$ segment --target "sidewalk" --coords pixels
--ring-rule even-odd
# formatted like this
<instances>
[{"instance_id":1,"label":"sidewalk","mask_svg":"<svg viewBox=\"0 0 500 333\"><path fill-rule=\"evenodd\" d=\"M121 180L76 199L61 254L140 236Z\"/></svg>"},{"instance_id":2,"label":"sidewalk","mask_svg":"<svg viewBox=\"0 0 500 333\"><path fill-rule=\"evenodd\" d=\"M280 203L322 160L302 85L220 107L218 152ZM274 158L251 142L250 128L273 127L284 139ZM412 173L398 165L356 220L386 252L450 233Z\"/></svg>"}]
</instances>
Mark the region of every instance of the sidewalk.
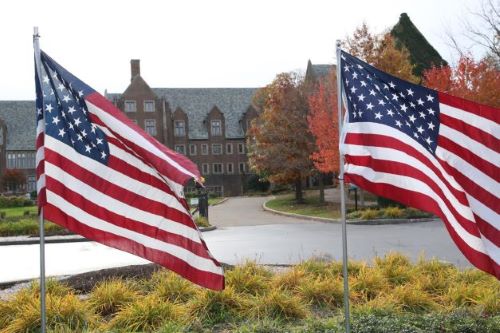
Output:
<instances>
[{"instance_id":1,"label":"sidewalk","mask_svg":"<svg viewBox=\"0 0 500 333\"><path fill-rule=\"evenodd\" d=\"M0 237L0 246L15 245L26 245L39 244L40 242L40 237L22 236L13 236L11 237ZM85 242L89 240L79 235L62 235L58 236L45 236L45 243L59 243L80 242Z\"/></svg>"}]
</instances>

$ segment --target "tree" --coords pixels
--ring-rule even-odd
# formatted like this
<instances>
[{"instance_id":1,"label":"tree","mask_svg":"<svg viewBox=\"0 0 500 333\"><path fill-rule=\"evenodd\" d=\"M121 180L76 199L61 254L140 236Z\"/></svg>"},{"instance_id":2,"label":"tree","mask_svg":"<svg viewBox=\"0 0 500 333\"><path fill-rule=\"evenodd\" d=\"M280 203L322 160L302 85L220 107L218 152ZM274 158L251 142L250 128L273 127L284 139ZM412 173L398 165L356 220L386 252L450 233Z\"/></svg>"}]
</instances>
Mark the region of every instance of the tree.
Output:
<instances>
[{"instance_id":1,"label":"tree","mask_svg":"<svg viewBox=\"0 0 500 333\"><path fill-rule=\"evenodd\" d=\"M361 26L356 29L351 37L347 37L343 44L347 52L363 60L381 70L405 80L416 83L420 80L413 73L414 66L410 61L410 55L407 49L403 46L397 47L394 38L388 33L377 35L370 32L365 22Z\"/></svg>"},{"instance_id":2,"label":"tree","mask_svg":"<svg viewBox=\"0 0 500 333\"><path fill-rule=\"evenodd\" d=\"M312 138L308 130L307 117L308 104L303 85L303 79L298 77L296 73L283 73L278 75L273 82L259 91L256 95L254 102L262 111L258 118L253 121L248 134L249 160L251 168L258 173L267 175L270 182L278 184L295 184L296 200L302 203L302 180L310 174L312 169L312 163L309 157L313 149Z\"/></svg>"},{"instance_id":3,"label":"tree","mask_svg":"<svg viewBox=\"0 0 500 333\"><path fill-rule=\"evenodd\" d=\"M473 101L499 108L500 106L500 95L497 93L500 86L500 71L493 60L488 57L476 62L471 56L466 55L462 55L456 67L452 68L448 66L442 67L436 67L424 72L424 85L431 88Z\"/></svg>"},{"instance_id":4,"label":"tree","mask_svg":"<svg viewBox=\"0 0 500 333\"><path fill-rule=\"evenodd\" d=\"M26 178L25 174L21 171L17 169L6 169L1 179L3 189L6 191L15 193L19 192L26 182Z\"/></svg>"},{"instance_id":5,"label":"tree","mask_svg":"<svg viewBox=\"0 0 500 333\"><path fill-rule=\"evenodd\" d=\"M337 173L339 170L339 150L338 119L337 96L335 74L333 70L328 77L324 80L319 81L315 90L308 98L310 112L307 118L310 131L315 139L315 149L310 156L315 168L322 173ZM324 202L324 190L322 185L320 188L320 202Z\"/></svg>"}]
</instances>

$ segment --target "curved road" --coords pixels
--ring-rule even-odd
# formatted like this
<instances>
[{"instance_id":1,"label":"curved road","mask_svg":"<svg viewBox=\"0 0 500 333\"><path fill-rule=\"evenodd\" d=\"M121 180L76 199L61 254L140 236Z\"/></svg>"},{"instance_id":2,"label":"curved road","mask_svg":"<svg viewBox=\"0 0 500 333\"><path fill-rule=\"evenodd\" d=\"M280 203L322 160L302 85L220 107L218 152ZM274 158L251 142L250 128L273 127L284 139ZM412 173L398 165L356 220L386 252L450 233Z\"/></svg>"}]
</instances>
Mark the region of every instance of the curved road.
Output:
<instances>
[{"instance_id":1,"label":"curved road","mask_svg":"<svg viewBox=\"0 0 500 333\"><path fill-rule=\"evenodd\" d=\"M234 264L250 259L263 264L292 264L316 256L326 257L340 260L342 256L341 239L341 225L337 223L328 223L316 222L277 215L263 211L262 204L268 199L260 197L229 198L225 203L209 208L210 223L217 226L216 230L203 233L204 238L214 257L222 262ZM422 254L450 262L460 267L471 266L452 242L441 221L437 221L394 225L348 225L348 258L369 260L377 255L382 255L391 251L399 251L415 259ZM144 259L92 242L76 243L46 244L46 268L47 276L74 274L106 268L148 263ZM0 246L0 267L10 268L0 271L0 282L15 281L39 277L39 245L18 245L16 246Z\"/></svg>"}]
</instances>

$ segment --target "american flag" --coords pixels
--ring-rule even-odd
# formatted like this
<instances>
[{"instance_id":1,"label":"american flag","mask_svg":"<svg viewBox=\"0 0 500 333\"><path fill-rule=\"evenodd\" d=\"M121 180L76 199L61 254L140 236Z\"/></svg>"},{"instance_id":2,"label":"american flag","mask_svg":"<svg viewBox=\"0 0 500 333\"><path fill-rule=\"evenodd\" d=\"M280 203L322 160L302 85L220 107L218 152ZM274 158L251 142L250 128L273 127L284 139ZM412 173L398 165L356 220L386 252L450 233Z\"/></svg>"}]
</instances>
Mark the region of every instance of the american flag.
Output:
<instances>
[{"instance_id":1,"label":"american flag","mask_svg":"<svg viewBox=\"0 0 500 333\"><path fill-rule=\"evenodd\" d=\"M478 268L494 275L500 280L500 217L500 110L468 101L404 81L381 71L342 51L340 71L347 109L341 149L345 155L345 180L377 194L416 208L431 212L441 218L454 242L469 261Z\"/></svg>"},{"instance_id":2,"label":"american flag","mask_svg":"<svg viewBox=\"0 0 500 333\"><path fill-rule=\"evenodd\" d=\"M39 203L45 218L89 239L139 256L166 267L198 285L216 290L224 289L224 278L222 266L213 258L194 223L183 195L183 185L190 179L200 177L197 167L187 158L168 149L137 126L109 101L63 68L43 52L36 76L37 101L37 183L39 195Z\"/></svg>"}]
</instances>

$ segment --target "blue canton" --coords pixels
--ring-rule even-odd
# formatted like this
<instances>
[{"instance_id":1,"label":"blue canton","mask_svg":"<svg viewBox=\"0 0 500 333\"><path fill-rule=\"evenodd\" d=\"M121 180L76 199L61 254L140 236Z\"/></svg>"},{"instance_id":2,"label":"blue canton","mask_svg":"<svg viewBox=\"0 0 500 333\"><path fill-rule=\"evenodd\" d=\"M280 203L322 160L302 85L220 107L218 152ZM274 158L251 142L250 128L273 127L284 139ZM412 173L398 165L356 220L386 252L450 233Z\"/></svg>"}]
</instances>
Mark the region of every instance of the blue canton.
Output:
<instances>
[{"instance_id":1,"label":"blue canton","mask_svg":"<svg viewBox=\"0 0 500 333\"><path fill-rule=\"evenodd\" d=\"M349 122L372 122L387 125L406 134L432 153L434 153L437 146L437 140L439 129L439 106L438 95L436 91L402 80L381 71L342 51L341 60L342 81L347 104Z\"/></svg>"},{"instance_id":2,"label":"blue canton","mask_svg":"<svg viewBox=\"0 0 500 333\"><path fill-rule=\"evenodd\" d=\"M45 133L73 148L77 152L106 165L109 157L109 148L106 136L102 130L92 121L84 98L95 91L63 68L42 52L41 79L36 74L37 82L36 86L37 92L36 106L37 110L37 122L45 118Z\"/></svg>"}]
</instances>

